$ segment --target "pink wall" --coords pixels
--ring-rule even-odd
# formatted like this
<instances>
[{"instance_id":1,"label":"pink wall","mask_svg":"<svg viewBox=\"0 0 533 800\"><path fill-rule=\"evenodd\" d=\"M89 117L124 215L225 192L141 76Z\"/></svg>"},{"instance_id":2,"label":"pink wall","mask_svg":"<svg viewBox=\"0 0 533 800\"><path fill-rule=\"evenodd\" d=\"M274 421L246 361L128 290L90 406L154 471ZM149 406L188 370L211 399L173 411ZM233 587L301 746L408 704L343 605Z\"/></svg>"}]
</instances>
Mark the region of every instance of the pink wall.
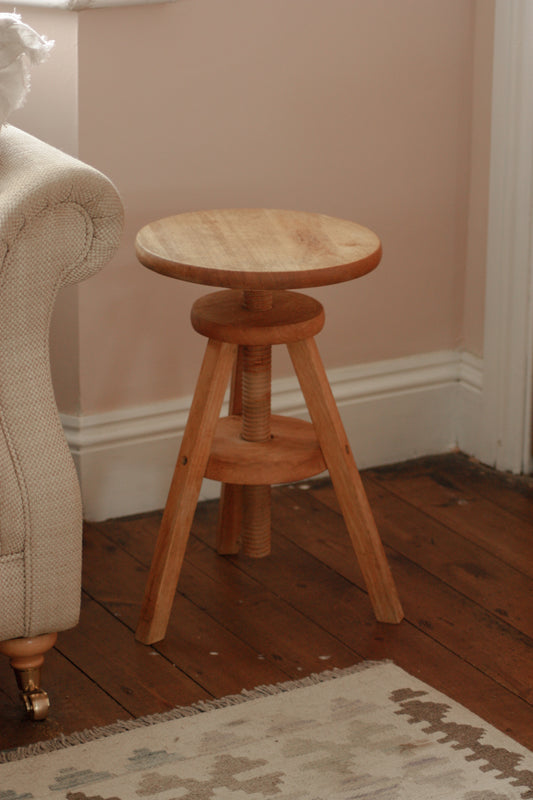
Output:
<instances>
[{"instance_id":1,"label":"pink wall","mask_svg":"<svg viewBox=\"0 0 533 800\"><path fill-rule=\"evenodd\" d=\"M56 43L47 62L31 70L31 91L25 105L9 119L12 123L74 156L78 155L78 15L48 8L34 8L25 7L18 9L24 21ZM80 404L80 382L78 312L79 285L65 287L60 293L54 311L51 328L50 344L53 381L57 399L62 410L76 413ZM9 13L13 11L13 6L0 5L0 11Z\"/></svg>"},{"instance_id":2,"label":"pink wall","mask_svg":"<svg viewBox=\"0 0 533 800\"><path fill-rule=\"evenodd\" d=\"M494 34L494 3L486 0L477 0L474 46L472 118L467 250L463 304L463 320L462 339L465 349L479 356L483 355L484 310L485 302L485 275L487 251L487 228L489 197L490 142L493 44Z\"/></svg>"},{"instance_id":3,"label":"pink wall","mask_svg":"<svg viewBox=\"0 0 533 800\"><path fill-rule=\"evenodd\" d=\"M382 238L385 256L378 271L357 282L310 291L326 304L327 323L319 341L326 365L332 367L457 347L464 343L480 354L482 349L484 253L489 132L485 122L490 99L490 47L492 3L484 0L180 0L168 5L91 10L78 14L78 155L108 174L119 187L126 207L126 231L120 253L102 274L79 287L79 312L81 411L91 413L172 398L192 392L204 341L189 328L189 305L205 289L155 276L136 263L132 244L137 229L149 220L171 213L204 207L265 206L312 210L353 219L374 228Z\"/></svg>"},{"instance_id":4,"label":"pink wall","mask_svg":"<svg viewBox=\"0 0 533 800\"><path fill-rule=\"evenodd\" d=\"M48 59L38 67L31 69L31 91L23 108L16 112L10 121L36 136L73 155L78 153L78 15L55 9L45 8L18 7L17 11L25 22L33 27L39 32L56 43ZM1 4L0 8L1 12L13 12L13 5Z\"/></svg>"}]
</instances>

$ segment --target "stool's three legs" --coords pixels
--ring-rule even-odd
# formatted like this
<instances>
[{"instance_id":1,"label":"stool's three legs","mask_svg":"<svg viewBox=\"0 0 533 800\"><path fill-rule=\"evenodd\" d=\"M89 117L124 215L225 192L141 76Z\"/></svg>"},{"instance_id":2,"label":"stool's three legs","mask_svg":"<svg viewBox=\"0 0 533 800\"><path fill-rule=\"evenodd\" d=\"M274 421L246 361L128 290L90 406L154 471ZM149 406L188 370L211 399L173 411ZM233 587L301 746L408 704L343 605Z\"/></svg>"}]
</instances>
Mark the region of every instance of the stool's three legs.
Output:
<instances>
[{"instance_id":1,"label":"stool's three legs","mask_svg":"<svg viewBox=\"0 0 533 800\"><path fill-rule=\"evenodd\" d=\"M154 643L164 638L191 527L224 396L236 355L237 345L209 340L194 395L166 505L146 587L144 600L135 638L146 644Z\"/></svg>"},{"instance_id":2,"label":"stool's three legs","mask_svg":"<svg viewBox=\"0 0 533 800\"><path fill-rule=\"evenodd\" d=\"M403 619L403 612L375 523L327 377L314 338L287 344L315 430L366 585L376 618L381 622L398 623Z\"/></svg>"},{"instance_id":3,"label":"stool's three legs","mask_svg":"<svg viewBox=\"0 0 533 800\"><path fill-rule=\"evenodd\" d=\"M253 328L247 321L231 344L223 340L228 331L225 309L222 321L222 332L209 312L226 304L225 292L223 297L196 314L195 328L209 338L170 490L152 563L136 635L139 640L148 644L164 638L201 486L207 467L224 394L232 367L235 363L229 413L241 416L241 438L251 443L267 443L271 436L270 389L271 371L269 342L286 343L309 410L320 449L321 463L327 466L377 619L382 622L397 623L403 618L403 612L374 520L311 329L320 330L324 318L315 310L297 315L300 301L285 297L278 298L279 303L288 304L289 320L277 341L278 328L271 324L261 343L247 344ZM241 533L245 555L260 556L268 553L270 529L270 485L240 485L224 483L217 539L217 551L228 554L237 552ZM271 293L244 292L244 308L251 311L272 309ZM296 320L301 331L308 335L295 335Z\"/></svg>"}]
</instances>

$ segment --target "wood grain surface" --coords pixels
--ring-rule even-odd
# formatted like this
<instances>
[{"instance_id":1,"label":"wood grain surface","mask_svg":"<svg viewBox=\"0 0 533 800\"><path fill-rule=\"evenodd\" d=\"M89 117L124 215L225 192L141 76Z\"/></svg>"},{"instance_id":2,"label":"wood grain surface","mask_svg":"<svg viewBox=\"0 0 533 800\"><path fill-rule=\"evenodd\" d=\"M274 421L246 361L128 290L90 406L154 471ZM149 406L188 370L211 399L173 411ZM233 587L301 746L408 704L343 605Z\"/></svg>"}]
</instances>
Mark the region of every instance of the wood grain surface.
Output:
<instances>
[{"instance_id":1,"label":"wood grain surface","mask_svg":"<svg viewBox=\"0 0 533 800\"><path fill-rule=\"evenodd\" d=\"M143 265L157 272L179 279L200 284L252 290L298 288L326 285L349 280L366 274L377 266L381 257L381 244L376 234L361 225L321 214L267 209L228 209L185 213L152 222L141 229L136 238L137 257Z\"/></svg>"},{"instance_id":2,"label":"wood grain surface","mask_svg":"<svg viewBox=\"0 0 533 800\"><path fill-rule=\"evenodd\" d=\"M7 657L0 658L0 749L13 747L144 714L153 713L214 696L219 697L262 684L297 678L329 668L349 666L362 659L392 659L401 667L457 701L533 750L533 701L531 697L531 603L533 580L528 574L529 542L533 537L533 483L486 469L457 453L361 473L403 602L407 618L397 627L375 622L333 489L328 480L273 489L273 550L270 558L255 560L240 555L222 558L216 554L217 501L199 504L166 639L154 648L136 642L133 635L162 514L157 513L87 525L84 538L84 598L79 626L60 635L55 649L46 656L42 683L51 695L51 712L44 722L27 722ZM519 532L510 547L503 546L516 528Z\"/></svg>"}]
</instances>

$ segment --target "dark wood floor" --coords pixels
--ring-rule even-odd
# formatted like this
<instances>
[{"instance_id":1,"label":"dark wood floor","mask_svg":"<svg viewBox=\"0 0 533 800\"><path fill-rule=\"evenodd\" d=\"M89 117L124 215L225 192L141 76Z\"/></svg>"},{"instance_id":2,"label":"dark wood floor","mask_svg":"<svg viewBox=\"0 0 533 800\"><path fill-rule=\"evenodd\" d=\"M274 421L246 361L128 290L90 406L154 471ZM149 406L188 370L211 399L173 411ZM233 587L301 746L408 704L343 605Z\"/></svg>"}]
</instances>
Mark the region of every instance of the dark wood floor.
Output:
<instances>
[{"instance_id":1,"label":"dark wood floor","mask_svg":"<svg viewBox=\"0 0 533 800\"><path fill-rule=\"evenodd\" d=\"M0 750L87 728L155 712L266 683L294 679L332 667L344 667L365 659L388 659L452 697L533 750L533 487L531 481L512 479L482 467L460 455L452 454L364 472L364 481L404 605L406 620L396 627L375 622L333 492L327 480L274 490L272 555L264 560L216 556L212 545L217 502L199 505L167 639L152 648L135 642L133 635L160 516L155 514L85 526L84 591L80 626L59 636L57 647L48 657L43 682L51 695L52 708L47 722L25 721L7 660L0 658Z\"/></svg>"}]
</instances>

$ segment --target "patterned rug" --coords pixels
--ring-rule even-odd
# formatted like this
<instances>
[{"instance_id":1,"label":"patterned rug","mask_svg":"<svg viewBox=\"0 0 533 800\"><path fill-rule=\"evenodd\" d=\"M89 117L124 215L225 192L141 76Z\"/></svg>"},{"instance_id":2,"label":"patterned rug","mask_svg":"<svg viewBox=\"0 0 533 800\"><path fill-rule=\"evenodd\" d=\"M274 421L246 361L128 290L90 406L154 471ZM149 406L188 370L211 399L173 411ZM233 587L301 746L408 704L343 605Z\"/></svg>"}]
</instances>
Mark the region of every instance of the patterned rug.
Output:
<instances>
[{"instance_id":1,"label":"patterned rug","mask_svg":"<svg viewBox=\"0 0 533 800\"><path fill-rule=\"evenodd\" d=\"M196 800L434 800L503 800L533 797L533 755L458 704L386 661L323 674L299 682L266 687L219 701L136 721L131 729L116 734L116 726L53 742L58 749L34 756L25 751L5 751L0 754L0 800ZM84 738L90 741L71 746Z\"/></svg>"}]
</instances>

